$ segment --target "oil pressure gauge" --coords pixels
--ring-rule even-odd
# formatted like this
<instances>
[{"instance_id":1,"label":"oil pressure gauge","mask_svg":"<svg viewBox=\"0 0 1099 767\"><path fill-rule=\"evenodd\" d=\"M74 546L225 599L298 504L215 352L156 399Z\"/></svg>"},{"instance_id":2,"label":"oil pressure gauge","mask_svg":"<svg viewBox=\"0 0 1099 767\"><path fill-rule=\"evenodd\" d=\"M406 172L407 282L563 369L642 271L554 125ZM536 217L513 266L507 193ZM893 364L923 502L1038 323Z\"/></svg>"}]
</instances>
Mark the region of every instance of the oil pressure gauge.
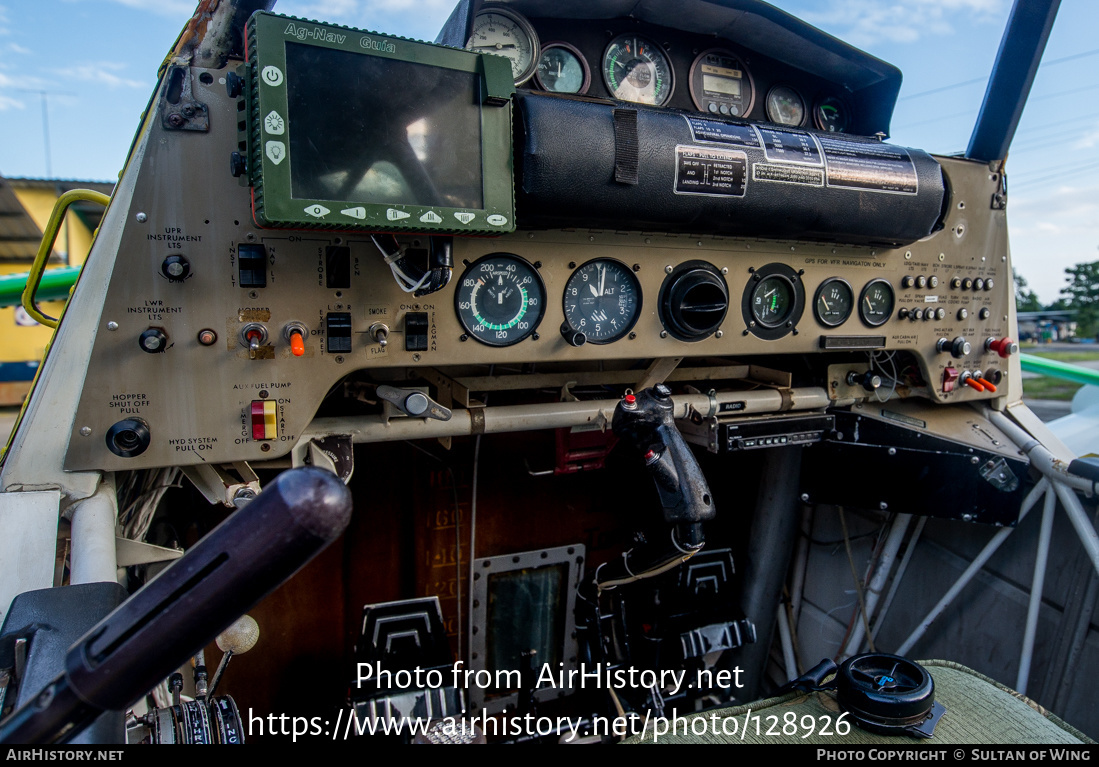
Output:
<instances>
[{"instance_id":1,"label":"oil pressure gauge","mask_svg":"<svg viewBox=\"0 0 1099 767\"><path fill-rule=\"evenodd\" d=\"M874 279L867 283L861 291L859 302L859 315L863 322L869 326L876 327L883 325L891 317L895 301L895 294L891 284L886 279Z\"/></svg>"},{"instance_id":2,"label":"oil pressure gauge","mask_svg":"<svg viewBox=\"0 0 1099 767\"><path fill-rule=\"evenodd\" d=\"M469 336L482 343L492 346L511 346L532 335L539 325L545 310L545 286L535 267L518 256L505 253L495 253L482 257L469 266L463 275L455 293L456 310L460 321Z\"/></svg>"}]
</instances>

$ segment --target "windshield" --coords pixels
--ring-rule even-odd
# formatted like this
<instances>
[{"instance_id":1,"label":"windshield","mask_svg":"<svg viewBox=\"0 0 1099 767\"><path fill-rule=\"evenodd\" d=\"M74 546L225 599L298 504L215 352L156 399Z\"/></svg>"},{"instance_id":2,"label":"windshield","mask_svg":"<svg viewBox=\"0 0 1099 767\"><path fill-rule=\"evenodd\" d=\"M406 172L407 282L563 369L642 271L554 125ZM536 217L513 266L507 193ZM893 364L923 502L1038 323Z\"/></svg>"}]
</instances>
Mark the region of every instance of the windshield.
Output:
<instances>
[{"instance_id":1,"label":"windshield","mask_svg":"<svg viewBox=\"0 0 1099 767\"><path fill-rule=\"evenodd\" d=\"M164 54L162 40L172 39L194 10L194 0L168 0L139 7L128 4L64 3L65 13L57 13L53 3L22 3L0 0L0 174L17 177L115 180ZM1099 50L1094 37L1096 15L1093 0L1064 0L1007 164L1010 181L1009 219L1014 265L1045 304L1054 301L1065 282L1064 267L1098 259L1099 180ZM1011 0L777 0L776 6L900 68L905 76L891 126L891 142L947 155L966 150L1011 5ZM432 41L453 7L453 0L345 0L341 2L286 0L276 5L277 12ZM33 29L50 29L49 36L26 34Z\"/></svg>"}]
</instances>

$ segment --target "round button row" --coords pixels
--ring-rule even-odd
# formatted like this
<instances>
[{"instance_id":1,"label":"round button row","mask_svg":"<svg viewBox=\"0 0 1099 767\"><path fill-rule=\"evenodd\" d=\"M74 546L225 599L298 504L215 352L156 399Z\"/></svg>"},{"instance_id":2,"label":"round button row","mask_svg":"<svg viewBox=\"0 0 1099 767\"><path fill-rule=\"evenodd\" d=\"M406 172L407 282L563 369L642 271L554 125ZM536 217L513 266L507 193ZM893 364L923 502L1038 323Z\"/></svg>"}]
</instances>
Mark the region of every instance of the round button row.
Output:
<instances>
[{"instance_id":1,"label":"round button row","mask_svg":"<svg viewBox=\"0 0 1099 767\"><path fill-rule=\"evenodd\" d=\"M944 307L926 309L920 308L911 309L907 308L901 308L898 313L898 319L908 319L912 321L918 321L920 320L929 321L937 319L941 320L945 319L947 312ZM991 314L990 309L986 308L981 308L978 312L978 317L982 320L987 320ZM964 320L968 318L970 312L965 308L960 308L957 312L957 319Z\"/></svg>"},{"instance_id":2,"label":"round button row","mask_svg":"<svg viewBox=\"0 0 1099 767\"><path fill-rule=\"evenodd\" d=\"M939 283L938 277L933 275L929 277L922 275L914 276L908 275L902 278L902 287L906 289L912 288L923 289L926 287L936 288Z\"/></svg>"},{"instance_id":3,"label":"round button row","mask_svg":"<svg viewBox=\"0 0 1099 767\"><path fill-rule=\"evenodd\" d=\"M953 289L980 291L991 291L994 287L994 282L991 278L985 279L979 278L973 279L967 278L953 277L949 286Z\"/></svg>"}]
</instances>

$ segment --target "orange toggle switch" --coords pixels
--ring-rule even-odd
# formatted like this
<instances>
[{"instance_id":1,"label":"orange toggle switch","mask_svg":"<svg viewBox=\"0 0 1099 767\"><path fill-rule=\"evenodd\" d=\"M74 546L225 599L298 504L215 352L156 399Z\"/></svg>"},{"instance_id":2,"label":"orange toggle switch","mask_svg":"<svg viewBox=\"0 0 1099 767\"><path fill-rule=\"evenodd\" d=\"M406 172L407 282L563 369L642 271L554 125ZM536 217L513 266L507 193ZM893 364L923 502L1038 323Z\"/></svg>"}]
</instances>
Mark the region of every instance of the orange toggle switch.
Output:
<instances>
[{"instance_id":1,"label":"orange toggle switch","mask_svg":"<svg viewBox=\"0 0 1099 767\"><path fill-rule=\"evenodd\" d=\"M982 377L979 377L974 380L989 391L995 393L997 389L995 385L991 382Z\"/></svg>"},{"instance_id":2,"label":"orange toggle switch","mask_svg":"<svg viewBox=\"0 0 1099 767\"><path fill-rule=\"evenodd\" d=\"M290 345L293 356L300 357L304 355L305 351L304 339L301 333L293 330L290 335Z\"/></svg>"},{"instance_id":3,"label":"orange toggle switch","mask_svg":"<svg viewBox=\"0 0 1099 767\"><path fill-rule=\"evenodd\" d=\"M962 382L979 392L983 392L985 390L984 386L971 377L967 377L963 376Z\"/></svg>"}]
</instances>

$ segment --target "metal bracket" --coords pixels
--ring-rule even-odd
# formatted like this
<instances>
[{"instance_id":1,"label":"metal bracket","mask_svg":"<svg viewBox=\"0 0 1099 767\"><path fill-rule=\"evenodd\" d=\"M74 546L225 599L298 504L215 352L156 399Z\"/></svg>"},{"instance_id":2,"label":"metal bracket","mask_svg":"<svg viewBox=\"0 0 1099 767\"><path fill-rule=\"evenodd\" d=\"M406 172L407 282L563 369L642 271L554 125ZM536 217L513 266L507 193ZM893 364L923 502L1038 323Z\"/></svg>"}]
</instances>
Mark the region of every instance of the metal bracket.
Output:
<instances>
[{"instance_id":1,"label":"metal bracket","mask_svg":"<svg viewBox=\"0 0 1099 767\"><path fill-rule=\"evenodd\" d=\"M126 538L116 537L116 554L118 567L124 567L170 561L180 558L185 552L181 549L174 549L158 546L141 541Z\"/></svg>"},{"instance_id":2,"label":"metal bracket","mask_svg":"<svg viewBox=\"0 0 1099 767\"><path fill-rule=\"evenodd\" d=\"M404 389L385 385L377 385L377 393L379 397L389 403L398 411L408 417L449 421L452 416L452 411L431 399L425 392L417 388Z\"/></svg>"},{"instance_id":3,"label":"metal bracket","mask_svg":"<svg viewBox=\"0 0 1099 767\"><path fill-rule=\"evenodd\" d=\"M330 471L338 477L346 484L352 476L354 467L353 445L351 435L329 435L323 438L297 444L292 451L292 465L296 468L307 464Z\"/></svg>"},{"instance_id":4,"label":"metal bracket","mask_svg":"<svg viewBox=\"0 0 1099 767\"><path fill-rule=\"evenodd\" d=\"M224 465L200 464L181 467L183 473L210 503L219 503L228 507L237 507L257 496L260 491L260 482L246 461Z\"/></svg>"},{"instance_id":5,"label":"metal bracket","mask_svg":"<svg viewBox=\"0 0 1099 767\"><path fill-rule=\"evenodd\" d=\"M192 91L190 66L172 64L166 76L167 83L161 103L161 113L162 125L165 130L209 131L209 112L207 104L194 99Z\"/></svg>"}]
</instances>

